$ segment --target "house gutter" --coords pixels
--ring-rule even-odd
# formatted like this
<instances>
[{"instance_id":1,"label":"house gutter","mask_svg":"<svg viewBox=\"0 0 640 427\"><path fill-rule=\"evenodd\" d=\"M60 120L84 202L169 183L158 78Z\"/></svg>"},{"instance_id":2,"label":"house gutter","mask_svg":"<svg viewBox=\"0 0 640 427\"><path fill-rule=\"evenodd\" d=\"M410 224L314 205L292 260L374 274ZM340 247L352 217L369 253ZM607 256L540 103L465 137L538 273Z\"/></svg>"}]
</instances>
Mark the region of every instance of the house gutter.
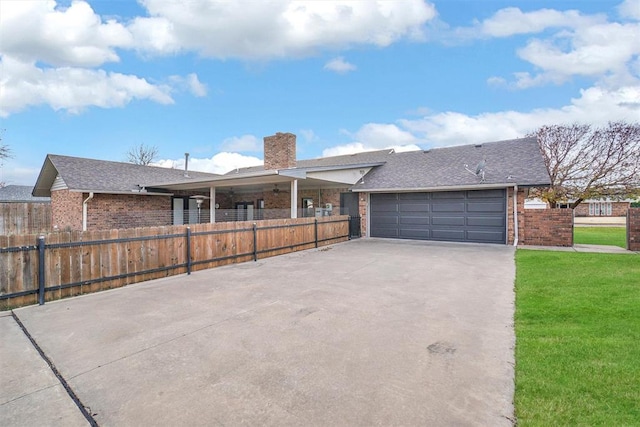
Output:
<instances>
[{"instance_id":1,"label":"house gutter","mask_svg":"<svg viewBox=\"0 0 640 427\"><path fill-rule=\"evenodd\" d=\"M518 185L514 183L514 204L513 208L514 212L514 242L513 244L516 248L518 244L519 237L518 228L519 230L518 221L517 200L518 189Z\"/></svg>"},{"instance_id":2,"label":"house gutter","mask_svg":"<svg viewBox=\"0 0 640 427\"><path fill-rule=\"evenodd\" d=\"M90 191L88 198L83 201L83 213L82 211L83 217L83 224L82 229L83 231L87 231L87 227L88 209L88 202L93 199L95 193L91 192Z\"/></svg>"}]
</instances>

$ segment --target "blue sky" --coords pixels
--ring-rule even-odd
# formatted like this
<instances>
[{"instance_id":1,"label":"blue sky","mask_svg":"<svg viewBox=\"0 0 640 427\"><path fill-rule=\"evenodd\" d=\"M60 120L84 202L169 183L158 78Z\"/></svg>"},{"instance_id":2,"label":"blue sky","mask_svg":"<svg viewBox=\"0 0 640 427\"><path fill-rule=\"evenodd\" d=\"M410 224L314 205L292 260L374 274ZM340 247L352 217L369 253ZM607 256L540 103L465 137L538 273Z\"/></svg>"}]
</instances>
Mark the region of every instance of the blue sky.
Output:
<instances>
[{"instance_id":1,"label":"blue sky","mask_svg":"<svg viewBox=\"0 0 640 427\"><path fill-rule=\"evenodd\" d=\"M129 149L141 143L159 148L158 165L181 168L185 151L191 153L190 168L217 173L262 162L262 137L279 132L292 132L298 136L298 158L311 158L380 148L415 149L464 144L520 137L542 125L574 122L602 124L612 120L640 121L640 0L612 1L520 1L476 0L320 1L108 0L92 1L0 0L0 127L3 141L12 151L13 157L2 162L0 183L33 185L47 153L123 161Z\"/></svg>"}]
</instances>

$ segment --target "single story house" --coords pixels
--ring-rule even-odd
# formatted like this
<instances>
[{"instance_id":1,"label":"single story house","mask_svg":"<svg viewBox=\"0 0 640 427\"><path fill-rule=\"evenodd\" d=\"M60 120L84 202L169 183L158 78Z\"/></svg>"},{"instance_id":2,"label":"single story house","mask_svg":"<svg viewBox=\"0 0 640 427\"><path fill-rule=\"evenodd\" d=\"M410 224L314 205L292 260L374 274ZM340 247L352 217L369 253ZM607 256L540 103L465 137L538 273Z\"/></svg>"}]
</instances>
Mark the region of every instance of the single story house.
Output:
<instances>
[{"instance_id":1,"label":"single story house","mask_svg":"<svg viewBox=\"0 0 640 427\"><path fill-rule=\"evenodd\" d=\"M575 217L589 217L596 216L619 217L626 216L628 210L635 201L631 199L620 199L603 198L599 199L588 199L583 201L573 211ZM550 205L538 198L532 198L525 201L525 209L547 209ZM572 202L560 203L557 207L564 208L569 208Z\"/></svg>"},{"instance_id":2,"label":"single story house","mask_svg":"<svg viewBox=\"0 0 640 427\"><path fill-rule=\"evenodd\" d=\"M634 200L628 199L617 200L609 198L603 198L601 199L590 199L584 201L574 209L574 216L578 217L599 216L606 216L619 217L626 216L627 212Z\"/></svg>"},{"instance_id":3,"label":"single story house","mask_svg":"<svg viewBox=\"0 0 640 427\"><path fill-rule=\"evenodd\" d=\"M120 221L136 226L269 218L345 214L360 218L363 236L511 244L517 243L520 224L517 217L524 212L524 201L530 187L549 186L550 180L535 138L527 138L399 153L390 149L306 160L296 160L296 136L290 133L278 133L264 138L264 165L234 170L224 175L218 175L52 155L47 156L34 190L34 195L51 196L55 225L76 229L120 226ZM156 212L155 223L153 217L144 212ZM193 217L194 207L198 207L197 216Z\"/></svg>"}]
</instances>

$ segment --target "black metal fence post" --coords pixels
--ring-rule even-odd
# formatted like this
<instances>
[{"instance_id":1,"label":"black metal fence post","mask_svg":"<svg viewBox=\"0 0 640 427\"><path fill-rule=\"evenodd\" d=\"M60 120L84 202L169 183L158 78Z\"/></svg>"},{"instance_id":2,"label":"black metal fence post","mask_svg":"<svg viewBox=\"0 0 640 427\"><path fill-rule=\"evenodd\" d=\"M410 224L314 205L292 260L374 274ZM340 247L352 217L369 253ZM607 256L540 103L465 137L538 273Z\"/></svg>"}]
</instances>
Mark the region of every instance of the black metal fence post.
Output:
<instances>
[{"instance_id":1,"label":"black metal fence post","mask_svg":"<svg viewBox=\"0 0 640 427\"><path fill-rule=\"evenodd\" d=\"M187 274L190 275L191 273L192 264L191 257L191 231L190 227L187 227L186 232L186 242L187 270Z\"/></svg>"},{"instance_id":2,"label":"black metal fence post","mask_svg":"<svg viewBox=\"0 0 640 427\"><path fill-rule=\"evenodd\" d=\"M253 254L254 262L257 261L257 224L255 223L253 223Z\"/></svg>"},{"instance_id":3,"label":"black metal fence post","mask_svg":"<svg viewBox=\"0 0 640 427\"><path fill-rule=\"evenodd\" d=\"M45 302L45 236L38 236L38 283L39 287L38 294L38 301L39 305L43 305Z\"/></svg>"},{"instance_id":4,"label":"black metal fence post","mask_svg":"<svg viewBox=\"0 0 640 427\"><path fill-rule=\"evenodd\" d=\"M318 220L316 217L314 220L314 232L315 248L318 248Z\"/></svg>"}]
</instances>

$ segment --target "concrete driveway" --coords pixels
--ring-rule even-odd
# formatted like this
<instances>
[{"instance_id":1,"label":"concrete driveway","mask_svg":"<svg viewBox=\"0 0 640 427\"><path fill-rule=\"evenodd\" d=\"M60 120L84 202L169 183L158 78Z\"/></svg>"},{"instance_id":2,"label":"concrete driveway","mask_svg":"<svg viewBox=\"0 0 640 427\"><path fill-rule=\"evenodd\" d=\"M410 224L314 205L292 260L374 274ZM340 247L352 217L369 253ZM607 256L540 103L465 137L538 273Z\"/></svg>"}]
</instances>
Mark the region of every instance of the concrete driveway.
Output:
<instances>
[{"instance_id":1,"label":"concrete driveway","mask_svg":"<svg viewBox=\"0 0 640 427\"><path fill-rule=\"evenodd\" d=\"M363 239L338 245L137 284L124 288L15 310L15 314L96 422L102 426L183 425L426 425L512 426L513 371L514 249L506 246ZM0 401L0 425L87 425L86 420L11 316L0 317L2 374Z\"/></svg>"}]
</instances>

